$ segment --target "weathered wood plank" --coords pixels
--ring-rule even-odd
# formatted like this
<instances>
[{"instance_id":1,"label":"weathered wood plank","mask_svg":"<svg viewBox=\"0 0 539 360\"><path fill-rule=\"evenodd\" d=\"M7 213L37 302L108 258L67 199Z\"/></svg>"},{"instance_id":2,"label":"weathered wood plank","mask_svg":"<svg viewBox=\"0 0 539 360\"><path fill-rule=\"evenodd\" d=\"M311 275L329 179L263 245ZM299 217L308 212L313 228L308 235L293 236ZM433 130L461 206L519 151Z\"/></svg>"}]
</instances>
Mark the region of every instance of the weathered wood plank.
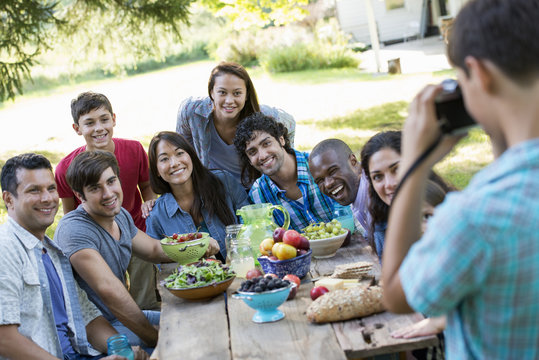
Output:
<instances>
[{"instance_id":1,"label":"weathered wood plank","mask_svg":"<svg viewBox=\"0 0 539 360\"><path fill-rule=\"evenodd\" d=\"M311 265L311 276L315 278L323 276L331 275L337 265L351 263L361 261L367 261L373 263L373 268L372 272L376 279L379 279L381 272L381 268L377 256L373 253L371 248L367 244L360 235L353 235L351 242L347 247L343 247L339 249L334 257L323 259L319 259L313 258Z\"/></svg>"},{"instance_id":2,"label":"weathered wood plank","mask_svg":"<svg viewBox=\"0 0 539 360\"><path fill-rule=\"evenodd\" d=\"M224 294L205 301L190 301L181 299L173 295L159 284L159 289L162 299L162 304L158 346L159 360L180 359L210 359L227 360L231 359L229 344L229 336ZM170 273L170 268L162 270L161 279Z\"/></svg>"},{"instance_id":3,"label":"weathered wood plank","mask_svg":"<svg viewBox=\"0 0 539 360\"><path fill-rule=\"evenodd\" d=\"M391 332L414 323L422 319L422 315L418 314L400 315L385 312L360 319L349 321L333 323L333 328L341 346L348 358L358 358L377 355L417 349L438 345L438 340L436 336L429 336L411 339L396 339L390 336Z\"/></svg>"},{"instance_id":4,"label":"weathered wood plank","mask_svg":"<svg viewBox=\"0 0 539 360\"><path fill-rule=\"evenodd\" d=\"M300 287L295 299L286 302L280 308L285 314L285 318L273 323L255 324L251 319L255 311L249 307L241 300L233 299L229 296L228 305L232 356L234 360L241 359L267 359L271 358L284 359L346 359L330 324L316 325L309 324L305 315L305 311L310 302L309 292L312 286L310 281L305 281ZM239 280L236 280L229 289L229 294L239 287Z\"/></svg>"},{"instance_id":5,"label":"weathered wood plank","mask_svg":"<svg viewBox=\"0 0 539 360\"><path fill-rule=\"evenodd\" d=\"M408 339L395 339L389 335L393 331L412 324L425 318L420 314L399 315L385 312L360 319L332 323L333 329L341 347L347 357L351 359L422 348L435 345L439 342L436 336ZM373 263L373 268L371 272L376 280L380 280L381 270L378 258L360 235L354 235L349 246L339 249L334 257L326 259L313 259L311 265L311 276L315 278L330 275L337 265L362 261L367 261Z\"/></svg>"}]
</instances>

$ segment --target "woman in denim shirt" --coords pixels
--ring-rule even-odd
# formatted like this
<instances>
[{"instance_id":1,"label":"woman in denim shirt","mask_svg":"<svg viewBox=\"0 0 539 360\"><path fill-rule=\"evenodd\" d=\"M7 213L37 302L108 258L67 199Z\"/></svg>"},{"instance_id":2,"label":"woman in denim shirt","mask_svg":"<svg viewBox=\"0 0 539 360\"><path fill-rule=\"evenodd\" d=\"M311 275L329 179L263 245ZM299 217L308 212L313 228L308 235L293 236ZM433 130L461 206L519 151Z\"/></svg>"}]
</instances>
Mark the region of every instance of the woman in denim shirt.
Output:
<instances>
[{"instance_id":1,"label":"woman in denim shirt","mask_svg":"<svg viewBox=\"0 0 539 360\"><path fill-rule=\"evenodd\" d=\"M243 182L246 187L250 186L247 179L248 175L252 178L259 177L252 174L242 174L241 162L234 146L233 141L238 124L248 116L256 112L261 112L281 123L287 128L290 141L292 147L294 141L295 121L291 115L280 109L264 105L259 105L257 95L252 81L246 70L239 64L232 62L221 62L212 70L208 83L208 96L198 98L190 97L184 100L178 110L176 130L179 134L183 135L195 149L203 165L209 168L228 170L239 182ZM254 168L248 170L255 172Z\"/></svg>"},{"instance_id":2,"label":"woman in denim shirt","mask_svg":"<svg viewBox=\"0 0 539 360\"><path fill-rule=\"evenodd\" d=\"M226 259L225 236L225 226L237 223L236 210L248 204L248 198L244 189L231 174L223 170L210 171L202 165L194 149L184 137L174 132L163 131L154 136L148 149L150 174L150 182L153 192L161 195L156 201L150 215L146 220L147 234L153 238L160 239L167 235L200 231L208 232L219 244L221 252L216 256L222 260Z\"/></svg>"},{"instance_id":3,"label":"woman in denim shirt","mask_svg":"<svg viewBox=\"0 0 539 360\"><path fill-rule=\"evenodd\" d=\"M370 225L368 243L375 249L381 264L385 238L385 234L390 205L399 182L397 177L397 173L401 157L401 139L402 135L400 131L387 131L376 134L366 143L361 152L361 164L369 182L369 211L372 219ZM454 190L450 185L446 184L444 180L434 172L432 172L429 179L441 187L444 192L448 192Z\"/></svg>"}]
</instances>

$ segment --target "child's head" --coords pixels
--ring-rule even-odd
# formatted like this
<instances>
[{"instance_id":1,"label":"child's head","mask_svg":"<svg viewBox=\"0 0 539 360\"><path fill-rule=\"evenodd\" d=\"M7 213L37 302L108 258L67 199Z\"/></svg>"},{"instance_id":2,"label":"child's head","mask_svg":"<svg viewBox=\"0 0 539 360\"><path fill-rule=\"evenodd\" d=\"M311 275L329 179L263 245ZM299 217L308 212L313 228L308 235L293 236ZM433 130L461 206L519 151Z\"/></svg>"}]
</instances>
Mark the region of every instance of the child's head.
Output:
<instances>
[{"instance_id":1,"label":"child's head","mask_svg":"<svg viewBox=\"0 0 539 360\"><path fill-rule=\"evenodd\" d=\"M84 92L71 102L71 109L74 122L73 128L78 135L83 136L87 145L87 150L97 150L114 151L114 145L112 141L113 133L113 129L115 125L115 115L112 111L112 107L107 97L101 94L90 92Z\"/></svg>"},{"instance_id":2,"label":"child's head","mask_svg":"<svg viewBox=\"0 0 539 360\"><path fill-rule=\"evenodd\" d=\"M83 92L71 101L71 111L74 123L79 126L79 121L80 117L91 112L91 111L96 109L103 108L109 112L112 117L114 113L110 102L106 96L102 94L91 92Z\"/></svg>"},{"instance_id":3,"label":"child's head","mask_svg":"<svg viewBox=\"0 0 539 360\"><path fill-rule=\"evenodd\" d=\"M444 201L446 193L444 189L438 184L432 180L428 180L425 192L425 197L422 209L422 218L421 229L423 234L426 230L428 220L434 213L434 208Z\"/></svg>"}]
</instances>

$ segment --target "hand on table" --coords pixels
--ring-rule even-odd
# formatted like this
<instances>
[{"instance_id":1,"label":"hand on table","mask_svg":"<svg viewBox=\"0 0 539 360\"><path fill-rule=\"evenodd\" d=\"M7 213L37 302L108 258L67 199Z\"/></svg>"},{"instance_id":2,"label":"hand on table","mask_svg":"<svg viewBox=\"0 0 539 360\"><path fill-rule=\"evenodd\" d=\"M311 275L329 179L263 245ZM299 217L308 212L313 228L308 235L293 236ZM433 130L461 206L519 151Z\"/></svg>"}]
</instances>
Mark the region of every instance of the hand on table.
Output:
<instances>
[{"instance_id":1,"label":"hand on table","mask_svg":"<svg viewBox=\"0 0 539 360\"><path fill-rule=\"evenodd\" d=\"M132 346L132 349L135 355L134 358L134 360L148 360L150 359L150 355L139 346Z\"/></svg>"},{"instance_id":2,"label":"hand on table","mask_svg":"<svg viewBox=\"0 0 539 360\"><path fill-rule=\"evenodd\" d=\"M218 243L215 239L211 238L210 237L208 249L204 255L204 257L209 257L218 253L220 249L220 247Z\"/></svg>"},{"instance_id":3,"label":"hand on table","mask_svg":"<svg viewBox=\"0 0 539 360\"><path fill-rule=\"evenodd\" d=\"M146 219L149 216L152 209L155 203L155 199L152 199L145 202L141 205L142 217L142 218Z\"/></svg>"},{"instance_id":4,"label":"hand on table","mask_svg":"<svg viewBox=\"0 0 539 360\"><path fill-rule=\"evenodd\" d=\"M438 317L426 318L414 324L395 331L390 335L395 338L404 338L406 339L411 338L431 335L435 335L441 332L445 329L446 323L446 316L440 316Z\"/></svg>"}]
</instances>

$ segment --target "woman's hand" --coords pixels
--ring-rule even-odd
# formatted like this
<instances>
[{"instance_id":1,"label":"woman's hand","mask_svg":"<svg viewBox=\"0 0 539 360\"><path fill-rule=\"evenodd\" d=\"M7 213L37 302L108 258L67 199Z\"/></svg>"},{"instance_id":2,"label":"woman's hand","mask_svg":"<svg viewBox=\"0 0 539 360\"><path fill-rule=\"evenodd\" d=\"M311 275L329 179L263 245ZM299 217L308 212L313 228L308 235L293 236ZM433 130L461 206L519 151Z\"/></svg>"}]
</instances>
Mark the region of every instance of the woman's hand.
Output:
<instances>
[{"instance_id":1,"label":"woman's hand","mask_svg":"<svg viewBox=\"0 0 539 360\"><path fill-rule=\"evenodd\" d=\"M155 199L152 199L145 202L141 205L142 214L142 218L146 219L149 216L152 209L155 203Z\"/></svg>"},{"instance_id":2,"label":"woman's hand","mask_svg":"<svg viewBox=\"0 0 539 360\"><path fill-rule=\"evenodd\" d=\"M424 336L435 335L441 332L445 329L446 325L446 316L440 316L438 317L426 318L414 324L404 328L395 331L390 335L395 338L405 338L405 339Z\"/></svg>"},{"instance_id":3,"label":"woman's hand","mask_svg":"<svg viewBox=\"0 0 539 360\"><path fill-rule=\"evenodd\" d=\"M220 247L218 243L215 239L211 238L210 239L208 248L204 256L205 257L209 257L216 254L220 251Z\"/></svg>"}]
</instances>

